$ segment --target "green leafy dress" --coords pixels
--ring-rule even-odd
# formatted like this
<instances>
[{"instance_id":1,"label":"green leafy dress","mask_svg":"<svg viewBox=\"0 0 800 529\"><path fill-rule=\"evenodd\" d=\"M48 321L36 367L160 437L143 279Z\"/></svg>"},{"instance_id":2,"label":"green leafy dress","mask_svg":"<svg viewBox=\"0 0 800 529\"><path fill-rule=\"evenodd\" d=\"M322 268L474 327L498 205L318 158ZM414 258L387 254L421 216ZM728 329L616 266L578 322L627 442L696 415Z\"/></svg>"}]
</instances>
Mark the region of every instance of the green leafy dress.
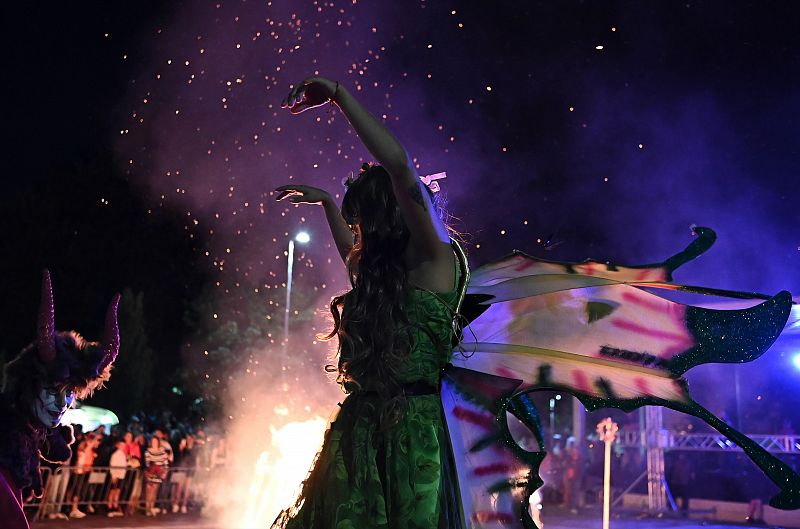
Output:
<instances>
[{"instance_id":1,"label":"green leafy dress","mask_svg":"<svg viewBox=\"0 0 800 529\"><path fill-rule=\"evenodd\" d=\"M379 428L380 403L376 394L353 393L347 396L326 433L323 447L317 457L295 505L281 513L272 529L383 529L408 529L457 528L461 526L455 474L440 398L437 392L407 396L407 408L397 423L384 431ZM406 301L406 310L412 326L413 346L408 360L401 373L401 382L408 387L438 387L440 376L451 355L453 330L452 323L459 292L435 293L412 287Z\"/></svg>"}]
</instances>

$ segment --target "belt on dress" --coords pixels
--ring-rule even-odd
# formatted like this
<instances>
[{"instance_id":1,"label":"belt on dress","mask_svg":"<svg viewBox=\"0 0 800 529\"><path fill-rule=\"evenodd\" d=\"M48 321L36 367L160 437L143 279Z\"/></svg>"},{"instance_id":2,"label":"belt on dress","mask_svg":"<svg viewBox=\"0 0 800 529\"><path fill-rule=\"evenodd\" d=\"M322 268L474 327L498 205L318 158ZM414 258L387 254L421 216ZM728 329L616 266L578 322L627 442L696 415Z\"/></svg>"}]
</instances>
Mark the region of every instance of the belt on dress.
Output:
<instances>
[{"instance_id":1,"label":"belt on dress","mask_svg":"<svg viewBox=\"0 0 800 529\"><path fill-rule=\"evenodd\" d=\"M417 381L401 385L400 395L401 394L407 397L431 395L436 395L440 392L437 386L424 381ZM372 396L377 395L377 392L373 390L366 390L359 393L365 396Z\"/></svg>"}]
</instances>

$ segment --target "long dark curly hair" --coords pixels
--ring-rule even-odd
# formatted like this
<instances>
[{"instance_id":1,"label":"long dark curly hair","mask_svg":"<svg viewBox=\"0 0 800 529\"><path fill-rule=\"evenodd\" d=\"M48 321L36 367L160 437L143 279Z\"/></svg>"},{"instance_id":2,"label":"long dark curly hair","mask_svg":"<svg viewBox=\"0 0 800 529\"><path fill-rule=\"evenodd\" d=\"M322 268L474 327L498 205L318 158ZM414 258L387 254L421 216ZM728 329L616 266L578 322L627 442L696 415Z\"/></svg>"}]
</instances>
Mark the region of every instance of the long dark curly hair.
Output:
<instances>
[{"instance_id":1,"label":"long dark curly hair","mask_svg":"<svg viewBox=\"0 0 800 529\"><path fill-rule=\"evenodd\" d=\"M376 393L382 403L381 422L385 427L397 421L404 408L399 372L413 345L410 324L405 305L406 294L409 287L408 274L403 257L409 242L410 232L400 212L388 172L379 165L364 164L358 177L350 183L344 197L341 211L344 218L354 229L354 244L346 260L352 290L331 299L330 308L334 325L327 339L338 337L338 366L328 366L328 370L338 372L337 381L346 392L363 391Z\"/></svg>"}]
</instances>

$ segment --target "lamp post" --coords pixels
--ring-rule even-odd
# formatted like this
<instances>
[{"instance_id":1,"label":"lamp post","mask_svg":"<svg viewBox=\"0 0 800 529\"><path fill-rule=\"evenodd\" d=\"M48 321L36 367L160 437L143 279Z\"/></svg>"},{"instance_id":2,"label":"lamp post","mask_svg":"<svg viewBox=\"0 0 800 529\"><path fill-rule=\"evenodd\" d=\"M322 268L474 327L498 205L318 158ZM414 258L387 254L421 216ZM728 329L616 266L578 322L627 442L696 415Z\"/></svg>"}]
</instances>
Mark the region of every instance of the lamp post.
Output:
<instances>
[{"instance_id":1,"label":"lamp post","mask_svg":"<svg viewBox=\"0 0 800 529\"><path fill-rule=\"evenodd\" d=\"M550 437L552 441L555 437L555 409L556 401L561 400L561 396L562 395L558 394L554 397L549 400L549 415Z\"/></svg>"},{"instance_id":2,"label":"lamp post","mask_svg":"<svg viewBox=\"0 0 800 529\"><path fill-rule=\"evenodd\" d=\"M289 322L291 307L291 297L293 270L295 240L301 244L307 244L310 240L310 235L306 232L301 230L294 238L289 240L288 246L287 267L286 298L285 303L283 349L286 352L289 336Z\"/></svg>"},{"instance_id":3,"label":"lamp post","mask_svg":"<svg viewBox=\"0 0 800 529\"><path fill-rule=\"evenodd\" d=\"M618 425L611 420L611 418L606 418L597 425L598 439L605 443L604 475L603 512L603 529L609 529L610 511L610 477L611 455L611 447L616 438L618 430Z\"/></svg>"}]
</instances>

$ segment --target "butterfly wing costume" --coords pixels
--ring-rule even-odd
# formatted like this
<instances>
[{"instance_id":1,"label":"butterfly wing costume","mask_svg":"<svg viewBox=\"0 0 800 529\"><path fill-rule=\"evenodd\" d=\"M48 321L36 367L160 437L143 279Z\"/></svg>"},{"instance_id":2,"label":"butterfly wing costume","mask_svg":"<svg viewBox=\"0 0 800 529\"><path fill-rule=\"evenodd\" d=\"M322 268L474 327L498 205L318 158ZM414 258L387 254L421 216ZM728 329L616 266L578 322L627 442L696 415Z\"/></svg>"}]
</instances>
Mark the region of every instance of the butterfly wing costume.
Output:
<instances>
[{"instance_id":1,"label":"butterfly wing costume","mask_svg":"<svg viewBox=\"0 0 800 529\"><path fill-rule=\"evenodd\" d=\"M672 284L672 271L709 249L717 236L709 228L694 228L697 238L683 251L658 264L626 267L592 261L565 263L542 260L517 252L476 269L470 276L460 314L467 326L441 383L441 398L457 470L463 518L467 528L536 527L527 509L532 492L543 484L538 470L546 454L540 420L529 396L536 390L556 390L575 395L589 411L614 407L627 412L647 405L662 406L700 418L740 447L781 490L769 503L775 508L800 509L800 477L788 466L694 401L682 375L694 366L713 362L738 363L751 361L762 355L781 333L789 317L793 299L786 290L772 297L754 294ZM760 300L758 304L742 310L716 310L681 304L657 295L674 290L717 296ZM519 419L533 433L539 449L532 451L519 445L508 430L507 411Z\"/></svg>"}]
</instances>

